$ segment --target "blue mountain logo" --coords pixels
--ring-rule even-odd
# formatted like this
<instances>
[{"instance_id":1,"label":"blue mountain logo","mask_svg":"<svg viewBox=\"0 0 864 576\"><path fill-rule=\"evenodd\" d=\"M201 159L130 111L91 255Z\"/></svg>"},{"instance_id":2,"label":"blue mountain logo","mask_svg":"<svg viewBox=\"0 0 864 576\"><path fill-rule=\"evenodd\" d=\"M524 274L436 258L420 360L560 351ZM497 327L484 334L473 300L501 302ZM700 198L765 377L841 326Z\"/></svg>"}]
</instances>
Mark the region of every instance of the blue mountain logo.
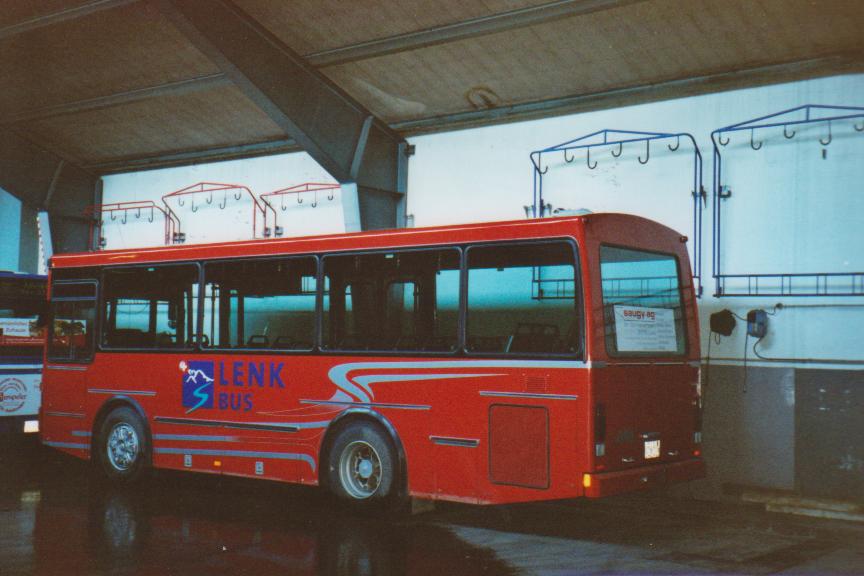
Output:
<instances>
[{"instance_id":1,"label":"blue mountain logo","mask_svg":"<svg viewBox=\"0 0 864 576\"><path fill-rule=\"evenodd\" d=\"M200 408L212 408L214 404L214 361L189 361L186 365L182 377L182 405L188 408L186 415Z\"/></svg>"}]
</instances>

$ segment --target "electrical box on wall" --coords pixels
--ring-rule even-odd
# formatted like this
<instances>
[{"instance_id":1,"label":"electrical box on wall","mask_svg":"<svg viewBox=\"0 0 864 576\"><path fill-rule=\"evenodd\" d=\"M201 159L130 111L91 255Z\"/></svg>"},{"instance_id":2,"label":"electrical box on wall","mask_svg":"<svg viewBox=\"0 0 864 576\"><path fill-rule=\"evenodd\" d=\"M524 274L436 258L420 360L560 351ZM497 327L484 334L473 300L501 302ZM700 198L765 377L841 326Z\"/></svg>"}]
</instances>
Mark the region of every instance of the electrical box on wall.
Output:
<instances>
[{"instance_id":1,"label":"electrical box on wall","mask_svg":"<svg viewBox=\"0 0 864 576\"><path fill-rule=\"evenodd\" d=\"M747 314L747 332L749 336L761 339L767 334L767 329L768 317L766 311L761 309L756 309L754 310L750 310Z\"/></svg>"}]
</instances>

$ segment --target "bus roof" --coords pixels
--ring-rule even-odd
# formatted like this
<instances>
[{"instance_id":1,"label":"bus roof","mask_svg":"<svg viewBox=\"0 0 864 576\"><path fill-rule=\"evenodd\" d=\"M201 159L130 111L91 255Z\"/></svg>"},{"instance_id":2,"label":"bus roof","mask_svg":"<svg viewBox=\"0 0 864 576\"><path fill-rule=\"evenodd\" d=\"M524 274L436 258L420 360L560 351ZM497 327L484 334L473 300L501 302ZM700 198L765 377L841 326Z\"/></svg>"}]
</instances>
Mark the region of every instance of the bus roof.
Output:
<instances>
[{"instance_id":1,"label":"bus roof","mask_svg":"<svg viewBox=\"0 0 864 576\"><path fill-rule=\"evenodd\" d=\"M51 260L51 268L80 267L231 258L317 252L333 252L365 249L369 250L454 244L474 242L543 238L553 236L573 236L576 229L591 221L621 220L627 222L628 226L649 229L656 235L661 229L673 234L678 233L659 223L634 215L615 213L598 213L584 215L463 224L417 228L387 229L323 235L261 239L203 244L177 245L64 254L55 255Z\"/></svg>"}]
</instances>

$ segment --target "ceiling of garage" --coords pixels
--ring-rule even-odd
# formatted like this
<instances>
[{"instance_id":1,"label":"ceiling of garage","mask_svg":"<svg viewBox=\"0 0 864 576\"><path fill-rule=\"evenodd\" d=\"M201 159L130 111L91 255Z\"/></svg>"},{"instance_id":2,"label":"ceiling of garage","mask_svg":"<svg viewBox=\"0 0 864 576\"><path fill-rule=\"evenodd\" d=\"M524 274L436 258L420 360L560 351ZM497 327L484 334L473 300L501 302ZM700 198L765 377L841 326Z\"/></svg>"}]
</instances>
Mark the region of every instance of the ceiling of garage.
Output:
<instances>
[{"instance_id":1,"label":"ceiling of garage","mask_svg":"<svg viewBox=\"0 0 864 576\"><path fill-rule=\"evenodd\" d=\"M366 108L403 135L529 117L582 110L732 88L864 69L864 13L858 0L643 0L427 0L234 0L235 4ZM18 0L5 3L0 15L0 124L20 138L94 174L288 150L294 145L281 128L236 86L170 22L155 3L144 0Z\"/></svg>"}]
</instances>

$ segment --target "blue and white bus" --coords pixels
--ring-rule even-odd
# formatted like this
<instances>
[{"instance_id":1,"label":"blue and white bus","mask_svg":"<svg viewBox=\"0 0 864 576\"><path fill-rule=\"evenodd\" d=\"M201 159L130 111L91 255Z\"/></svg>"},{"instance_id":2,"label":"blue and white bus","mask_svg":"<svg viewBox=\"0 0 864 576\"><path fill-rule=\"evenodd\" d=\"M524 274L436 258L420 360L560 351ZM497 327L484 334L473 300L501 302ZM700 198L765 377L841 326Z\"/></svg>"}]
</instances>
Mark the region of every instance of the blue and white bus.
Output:
<instances>
[{"instance_id":1,"label":"blue and white bus","mask_svg":"<svg viewBox=\"0 0 864 576\"><path fill-rule=\"evenodd\" d=\"M39 431L38 411L40 407L44 341L44 329L40 320L47 306L46 295L47 277L39 275L0 271L0 433L34 433Z\"/></svg>"}]
</instances>

